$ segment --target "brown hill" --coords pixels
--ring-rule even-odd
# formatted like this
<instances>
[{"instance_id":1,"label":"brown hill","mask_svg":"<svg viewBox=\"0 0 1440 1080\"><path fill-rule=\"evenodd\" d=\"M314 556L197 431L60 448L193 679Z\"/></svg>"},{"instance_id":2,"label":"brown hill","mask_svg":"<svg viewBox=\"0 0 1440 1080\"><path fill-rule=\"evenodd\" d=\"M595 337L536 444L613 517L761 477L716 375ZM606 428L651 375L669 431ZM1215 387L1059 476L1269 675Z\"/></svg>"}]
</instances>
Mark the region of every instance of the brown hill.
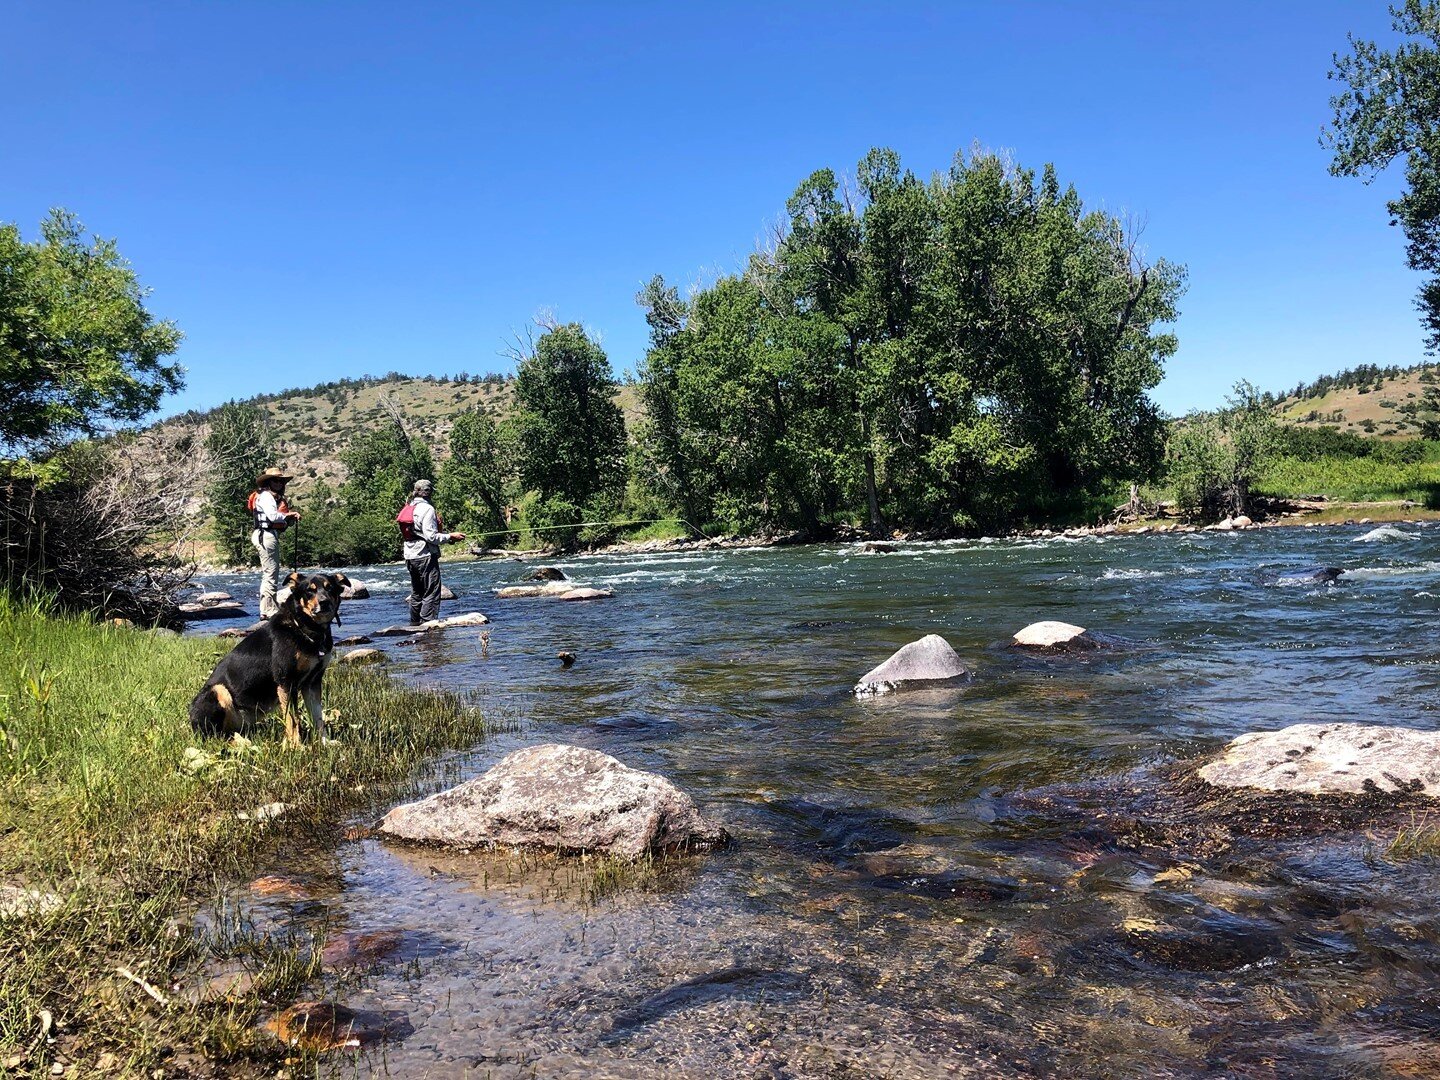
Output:
<instances>
[{"instance_id":1,"label":"brown hill","mask_svg":"<svg viewBox=\"0 0 1440 1080\"><path fill-rule=\"evenodd\" d=\"M390 376L349 380L248 399L268 412L278 463L296 474L293 488L300 494L321 479L333 487L346 478L340 456L354 435L390 424L392 413L399 416L411 438L426 442L438 464L449 458L449 433L456 417L470 409L480 409L500 420L513 412L513 377L496 375L456 378ZM633 425L641 413L635 386L622 384L615 398L625 414L627 425ZM164 423L206 423L214 412L188 413Z\"/></svg>"},{"instance_id":2,"label":"brown hill","mask_svg":"<svg viewBox=\"0 0 1440 1080\"><path fill-rule=\"evenodd\" d=\"M1420 435L1416 417L1427 389L1440 384L1440 365L1425 364L1407 369L1384 368L1371 377L1355 379L1344 376L1323 380L1279 398L1277 408L1281 420L1301 426L1329 425L1362 436L1409 438Z\"/></svg>"}]
</instances>

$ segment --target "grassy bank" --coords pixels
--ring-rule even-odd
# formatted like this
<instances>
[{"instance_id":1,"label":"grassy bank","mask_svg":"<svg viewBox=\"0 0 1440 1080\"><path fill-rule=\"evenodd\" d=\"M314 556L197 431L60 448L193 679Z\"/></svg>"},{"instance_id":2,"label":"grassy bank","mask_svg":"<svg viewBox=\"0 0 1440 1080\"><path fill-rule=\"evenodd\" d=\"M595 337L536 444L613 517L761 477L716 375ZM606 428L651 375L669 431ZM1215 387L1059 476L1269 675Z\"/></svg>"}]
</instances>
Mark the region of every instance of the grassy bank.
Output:
<instances>
[{"instance_id":1,"label":"grassy bank","mask_svg":"<svg viewBox=\"0 0 1440 1080\"><path fill-rule=\"evenodd\" d=\"M1440 508L1440 462L1429 460L1410 462L1389 461L1372 457L1345 457L1323 456L1315 458L1283 457L1274 462L1260 478L1256 486L1261 493L1286 497L1321 494L1331 499L1353 502L1408 500L1430 508Z\"/></svg>"},{"instance_id":2,"label":"grassy bank","mask_svg":"<svg viewBox=\"0 0 1440 1080\"><path fill-rule=\"evenodd\" d=\"M395 796L430 754L475 744L484 734L480 715L454 695L406 689L379 674L339 669L326 682L335 746L287 752L272 727L246 745L197 747L186 722L187 704L224 648L210 640L162 636L60 616L0 599L0 885L24 885L59 898L53 909L0 922L0 1075L46 1075L57 1061L84 1076L102 1069L116 1075L209 1075L232 1064L278 1061L282 1047L255 1025L263 1011L288 1004L314 972L311 949L255 937L245 926L218 924L204 935L191 932L191 916L291 846L337 841L347 818ZM238 1000L206 1002L188 993L218 959L239 957L255 980ZM253 811L272 802L289 807L278 819L258 823Z\"/></svg>"}]
</instances>

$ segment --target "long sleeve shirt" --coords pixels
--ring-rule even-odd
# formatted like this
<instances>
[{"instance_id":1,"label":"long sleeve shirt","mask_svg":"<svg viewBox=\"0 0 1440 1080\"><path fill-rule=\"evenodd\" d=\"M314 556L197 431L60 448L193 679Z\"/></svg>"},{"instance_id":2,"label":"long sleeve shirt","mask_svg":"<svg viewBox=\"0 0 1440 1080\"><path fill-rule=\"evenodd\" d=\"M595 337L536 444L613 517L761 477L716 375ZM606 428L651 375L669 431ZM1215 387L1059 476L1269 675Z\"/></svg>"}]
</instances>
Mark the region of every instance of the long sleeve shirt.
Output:
<instances>
[{"instance_id":1,"label":"long sleeve shirt","mask_svg":"<svg viewBox=\"0 0 1440 1080\"><path fill-rule=\"evenodd\" d=\"M260 491L255 500L255 509L257 517L256 525L258 529L258 521L261 516L272 525L283 524L286 520L285 515L280 512L277 498L273 491L266 489Z\"/></svg>"},{"instance_id":2,"label":"long sleeve shirt","mask_svg":"<svg viewBox=\"0 0 1440 1080\"><path fill-rule=\"evenodd\" d=\"M439 557L438 545L450 542L450 533L441 531L437 512L429 501L419 496L410 500L413 507L413 531L416 539L403 544L403 553L405 560L418 558L429 552Z\"/></svg>"}]
</instances>

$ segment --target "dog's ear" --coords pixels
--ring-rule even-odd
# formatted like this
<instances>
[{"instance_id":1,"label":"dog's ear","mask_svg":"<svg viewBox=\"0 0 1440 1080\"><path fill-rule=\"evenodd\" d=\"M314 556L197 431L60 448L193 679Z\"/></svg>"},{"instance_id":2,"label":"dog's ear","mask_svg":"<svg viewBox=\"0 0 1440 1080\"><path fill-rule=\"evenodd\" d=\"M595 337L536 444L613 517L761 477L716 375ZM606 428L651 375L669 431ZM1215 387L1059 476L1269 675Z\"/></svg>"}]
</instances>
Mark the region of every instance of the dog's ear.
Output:
<instances>
[{"instance_id":1,"label":"dog's ear","mask_svg":"<svg viewBox=\"0 0 1440 1080\"><path fill-rule=\"evenodd\" d=\"M285 586L289 588L293 593L297 590L303 579L303 575L297 570L292 572L285 578Z\"/></svg>"},{"instance_id":2,"label":"dog's ear","mask_svg":"<svg viewBox=\"0 0 1440 1080\"><path fill-rule=\"evenodd\" d=\"M350 587L351 581L342 573L336 572L329 575L330 581L337 587L342 589Z\"/></svg>"}]
</instances>

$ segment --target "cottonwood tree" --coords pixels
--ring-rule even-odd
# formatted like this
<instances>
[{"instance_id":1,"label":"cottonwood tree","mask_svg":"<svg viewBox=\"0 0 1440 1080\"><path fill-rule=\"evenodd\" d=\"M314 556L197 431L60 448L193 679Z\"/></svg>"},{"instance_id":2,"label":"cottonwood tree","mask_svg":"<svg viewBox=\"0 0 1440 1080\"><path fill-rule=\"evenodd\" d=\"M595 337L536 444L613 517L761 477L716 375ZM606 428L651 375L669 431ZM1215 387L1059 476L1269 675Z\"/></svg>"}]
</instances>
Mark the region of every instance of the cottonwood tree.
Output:
<instances>
[{"instance_id":1,"label":"cottonwood tree","mask_svg":"<svg viewBox=\"0 0 1440 1080\"><path fill-rule=\"evenodd\" d=\"M165 360L177 350L183 336L173 322L156 319L145 307L146 292L112 240L89 237L76 216L57 208L41 224L39 241L26 242L14 224L0 224L0 453L11 455L45 450L71 438L99 433L109 424L137 421L154 410L162 398L183 386L182 368Z\"/></svg>"},{"instance_id":2,"label":"cottonwood tree","mask_svg":"<svg viewBox=\"0 0 1440 1080\"><path fill-rule=\"evenodd\" d=\"M1440 346L1440 277L1440 217L1440 0L1407 0L1390 8L1393 29L1407 38L1392 50L1383 50L1374 42L1349 37L1350 53L1336 55L1329 77L1345 86L1332 100L1333 124L1321 138L1335 153L1329 169L1334 176L1358 176L1370 184L1392 164L1404 159L1406 191L1387 205L1393 220L1405 232L1409 267L1433 276L1420 287L1417 304L1428 331L1427 346L1432 350Z\"/></svg>"},{"instance_id":3,"label":"cottonwood tree","mask_svg":"<svg viewBox=\"0 0 1440 1080\"><path fill-rule=\"evenodd\" d=\"M618 387L604 350L577 323L548 325L538 340L517 350L518 367L515 382L515 430L518 449L518 471L524 488L539 492L543 499L558 498L579 508L604 495L615 493L624 483L625 433L623 413L613 399Z\"/></svg>"},{"instance_id":4,"label":"cottonwood tree","mask_svg":"<svg viewBox=\"0 0 1440 1080\"><path fill-rule=\"evenodd\" d=\"M1163 423L1149 395L1177 341L1161 327L1174 320L1185 271L1169 262L1144 260L1132 225L1086 207L1049 167L1039 176L990 153L959 155L950 171L925 183L903 169L893 151L874 150L861 161L853 194L824 169L805 179L788 203L789 222L770 248L753 257L745 273L723 278L682 305L657 281L641 295L653 335L642 373L642 396L649 414L647 466L661 483L682 483L700 518L813 529L859 508L873 529L885 521L973 529L1044 517L1121 481L1149 479L1163 461Z\"/></svg>"},{"instance_id":5,"label":"cottonwood tree","mask_svg":"<svg viewBox=\"0 0 1440 1080\"><path fill-rule=\"evenodd\" d=\"M214 522L214 538L229 562L239 564L256 561L258 557L249 539L255 521L247 506L247 498L261 472L272 464L272 444L267 412L255 403L229 402L213 413L205 445L210 465L205 490L205 510Z\"/></svg>"}]
</instances>

